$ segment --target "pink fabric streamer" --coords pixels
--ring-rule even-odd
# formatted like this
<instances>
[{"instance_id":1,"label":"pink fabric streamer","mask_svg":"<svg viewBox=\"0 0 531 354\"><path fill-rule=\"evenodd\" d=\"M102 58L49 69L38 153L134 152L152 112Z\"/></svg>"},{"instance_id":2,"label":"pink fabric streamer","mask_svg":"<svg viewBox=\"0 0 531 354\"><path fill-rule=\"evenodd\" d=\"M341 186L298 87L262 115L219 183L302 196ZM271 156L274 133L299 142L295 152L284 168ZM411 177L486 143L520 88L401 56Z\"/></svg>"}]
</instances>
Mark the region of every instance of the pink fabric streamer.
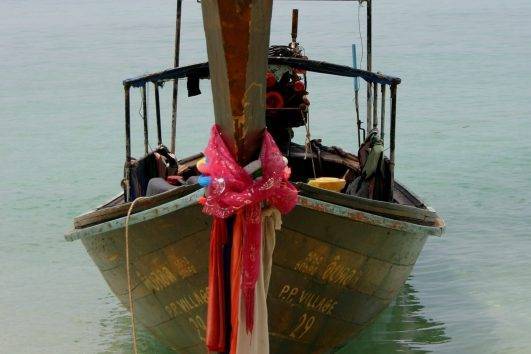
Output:
<instances>
[{"instance_id":1,"label":"pink fabric streamer","mask_svg":"<svg viewBox=\"0 0 531 354\"><path fill-rule=\"evenodd\" d=\"M243 267L241 288L245 306L246 316L246 330L252 333L254 318L254 300L255 288L260 269L261 225L261 202L265 201L276 208L282 213L288 213L297 203L297 189L288 181L289 177L286 173L286 166L281 153L267 129L264 133L260 157L263 176L255 180L236 162L222 139L218 126L214 124L208 145L205 150L209 173L212 178L212 182L208 189L204 206L203 212L217 218L227 218L243 207L244 215L244 228L242 254L242 263ZM232 309L238 309L237 304L233 304Z\"/></svg>"}]
</instances>

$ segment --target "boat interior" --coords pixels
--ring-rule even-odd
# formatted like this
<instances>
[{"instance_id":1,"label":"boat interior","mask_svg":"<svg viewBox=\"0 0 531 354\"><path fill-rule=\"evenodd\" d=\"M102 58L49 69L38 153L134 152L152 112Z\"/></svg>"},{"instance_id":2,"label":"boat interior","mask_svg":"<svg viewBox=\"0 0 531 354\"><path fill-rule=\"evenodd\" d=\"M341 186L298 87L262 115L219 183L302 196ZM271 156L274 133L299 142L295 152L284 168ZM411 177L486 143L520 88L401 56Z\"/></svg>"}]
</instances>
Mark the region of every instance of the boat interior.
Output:
<instances>
[{"instance_id":1,"label":"boat interior","mask_svg":"<svg viewBox=\"0 0 531 354\"><path fill-rule=\"evenodd\" d=\"M421 200L394 179L394 133L396 117L396 91L400 79L365 71L350 67L310 60L290 46L274 46L270 49L269 66L266 79L266 126L285 157L291 170L290 180L299 188L300 195L366 212L399 220L430 226L439 226L440 220L435 212ZM124 81L126 104L126 166L122 185L124 192L97 208L76 218L74 224L79 229L125 216L132 201L139 197L144 197L136 206L134 212L139 212L187 195L201 188L198 182L200 174L196 164L204 157L199 154L177 161L174 156L161 142L159 99L156 100L156 109L159 144L156 149L148 151L147 124L144 122L145 156L137 160L130 156L129 107L129 89L141 87L144 101L146 86L153 83L156 99L161 82L187 78L188 97L200 94L198 84L200 79L209 79L208 62L168 70L131 79ZM320 140L307 140L304 145L293 143L293 129L306 127L310 102L306 77L308 71L364 79L372 90L374 97L368 111L367 129L362 129L358 111L358 132L359 150L354 154L345 151L338 147L323 145ZM390 122L389 132L390 157L384 155L385 127L386 87L390 87ZM312 182L324 177L327 181L340 182L333 189ZM145 110L143 117L147 119ZM145 100L143 106L146 111Z\"/></svg>"},{"instance_id":2,"label":"boat interior","mask_svg":"<svg viewBox=\"0 0 531 354\"><path fill-rule=\"evenodd\" d=\"M427 226L438 226L438 216L415 195L410 192L398 182L394 183L393 203L365 198L347 193L348 187L355 182L356 178L360 173L360 165L356 156L335 147L326 147L318 153L314 152L309 156L303 145L292 144L288 157L289 165L292 171L291 180L299 190L299 194L327 202L399 220L408 221ZM179 161L166 162L172 158L158 158L166 165L166 169L156 167L157 163L149 163L157 160L157 155L164 156L167 152L167 148L162 147L138 160L140 168L136 169L135 173L143 182L136 185L138 196L148 197L138 202L135 208L134 213L146 210L192 193L201 188L197 182L200 173L197 169L196 164L202 158L203 154L194 155ZM131 203L125 201L123 192L94 210L75 218L75 227L79 229L125 216ZM321 176L341 178L346 179L346 184L342 191L338 192L330 191L308 185L307 180ZM172 176L180 182L175 185L165 182Z\"/></svg>"}]
</instances>

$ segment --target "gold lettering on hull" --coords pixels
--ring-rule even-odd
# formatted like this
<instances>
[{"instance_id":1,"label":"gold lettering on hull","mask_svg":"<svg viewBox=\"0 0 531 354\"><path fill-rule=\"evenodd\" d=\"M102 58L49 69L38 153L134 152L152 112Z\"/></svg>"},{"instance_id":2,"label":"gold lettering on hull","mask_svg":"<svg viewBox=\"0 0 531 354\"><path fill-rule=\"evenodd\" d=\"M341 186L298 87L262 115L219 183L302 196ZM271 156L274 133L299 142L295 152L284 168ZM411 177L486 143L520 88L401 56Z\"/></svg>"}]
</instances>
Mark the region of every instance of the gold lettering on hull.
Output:
<instances>
[{"instance_id":1,"label":"gold lettering on hull","mask_svg":"<svg viewBox=\"0 0 531 354\"><path fill-rule=\"evenodd\" d=\"M321 279L326 282L331 284L335 284L345 286L349 283L355 278L357 274L357 270L342 264L340 255L338 255L333 258L332 262L328 265L322 275Z\"/></svg>"},{"instance_id":2,"label":"gold lettering on hull","mask_svg":"<svg viewBox=\"0 0 531 354\"><path fill-rule=\"evenodd\" d=\"M298 339L299 340L303 338L306 333L312 328L315 323L315 316L311 316L306 313L304 313L299 319L297 325L290 334L289 336L292 338Z\"/></svg>"},{"instance_id":3,"label":"gold lettering on hull","mask_svg":"<svg viewBox=\"0 0 531 354\"><path fill-rule=\"evenodd\" d=\"M307 290L285 284L281 289L278 298L281 300L291 304L296 304L304 306L312 310L328 315L332 315L332 311L333 311L338 302L331 298L324 297L320 295Z\"/></svg>"},{"instance_id":4,"label":"gold lettering on hull","mask_svg":"<svg viewBox=\"0 0 531 354\"><path fill-rule=\"evenodd\" d=\"M188 313L202 306L207 304L208 300L208 286L206 288L196 291L188 295L186 295L172 302L168 303L165 307L166 312L173 318L179 315Z\"/></svg>"},{"instance_id":5,"label":"gold lettering on hull","mask_svg":"<svg viewBox=\"0 0 531 354\"><path fill-rule=\"evenodd\" d=\"M316 274L325 257L314 251L310 251L306 257L306 258L298 262L295 267L295 270L312 276Z\"/></svg>"},{"instance_id":6,"label":"gold lettering on hull","mask_svg":"<svg viewBox=\"0 0 531 354\"><path fill-rule=\"evenodd\" d=\"M142 276L137 270L137 276L139 276L144 284L149 290L156 291L160 291L166 288L172 284L177 280L175 276L167 267L164 266L153 270L146 276Z\"/></svg>"},{"instance_id":7,"label":"gold lettering on hull","mask_svg":"<svg viewBox=\"0 0 531 354\"><path fill-rule=\"evenodd\" d=\"M177 257L174 261L174 263L176 267L178 275L183 279L185 279L195 274L197 274L197 271L195 267L187 258L183 256L184 257Z\"/></svg>"},{"instance_id":8,"label":"gold lettering on hull","mask_svg":"<svg viewBox=\"0 0 531 354\"><path fill-rule=\"evenodd\" d=\"M356 280L359 275L357 269L348 265L342 260L340 255L335 255L330 263L326 264L324 256L314 251L310 251L304 259L296 263L294 270L313 276L329 284L344 286ZM319 270L324 268L325 270L319 275Z\"/></svg>"},{"instance_id":9,"label":"gold lettering on hull","mask_svg":"<svg viewBox=\"0 0 531 354\"><path fill-rule=\"evenodd\" d=\"M142 281L147 288L152 291L160 291L168 287L174 283L177 282L178 278L185 279L197 273L195 266L185 257L173 257L172 263L175 265L175 271L177 272L177 277L168 267L164 266L153 268L147 275L140 274L137 270L136 274Z\"/></svg>"},{"instance_id":10,"label":"gold lettering on hull","mask_svg":"<svg viewBox=\"0 0 531 354\"><path fill-rule=\"evenodd\" d=\"M190 317L188 318L189 322L195 331L199 339L204 343L206 343L206 332L207 330L206 325L202 318L198 315L194 316L196 317Z\"/></svg>"}]
</instances>

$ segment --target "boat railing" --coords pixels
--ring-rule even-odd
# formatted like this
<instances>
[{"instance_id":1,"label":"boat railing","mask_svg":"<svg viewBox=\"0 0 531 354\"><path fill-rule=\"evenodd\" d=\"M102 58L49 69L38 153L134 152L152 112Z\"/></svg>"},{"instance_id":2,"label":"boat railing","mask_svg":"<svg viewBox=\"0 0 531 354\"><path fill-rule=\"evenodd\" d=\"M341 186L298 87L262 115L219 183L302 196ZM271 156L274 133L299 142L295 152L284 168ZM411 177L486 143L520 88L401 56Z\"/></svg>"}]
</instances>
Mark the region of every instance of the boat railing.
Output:
<instances>
[{"instance_id":1,"label":"boat railing","mask_svg":"<svg viewBox=\"0 0 531 354\"><path fill-rule=\"evenodd\" d=\"M389 171L390 176L389 191L391 196L394 188L395 143L396 125L397 88L401 81L399 78L336 64L299 58L287 57L269 57L269 65L283 65L307 71L331 75L363 79L371 89L373 95L367 102L367 130L378 129L381 138L385 139L386 111L386 96L390 96L390 108L389 117L390 121L389 134ZM157 139L158 145L162 145L161 118L159 89L163 82L177 80L182 78L195 79L208 79L210 74L208 62L170 69L129 79L123 81L125 101L125 123L126 155L125 182L127 201L129 201L130 175L132 158L131 154L130 107L130 88L141 88L142 102L145 153L149 153L147 105L147 84L152 84L154 88L156 121L157 129ZM389 86L389 93L386 91Z\"/></svg>"}]
</instances>

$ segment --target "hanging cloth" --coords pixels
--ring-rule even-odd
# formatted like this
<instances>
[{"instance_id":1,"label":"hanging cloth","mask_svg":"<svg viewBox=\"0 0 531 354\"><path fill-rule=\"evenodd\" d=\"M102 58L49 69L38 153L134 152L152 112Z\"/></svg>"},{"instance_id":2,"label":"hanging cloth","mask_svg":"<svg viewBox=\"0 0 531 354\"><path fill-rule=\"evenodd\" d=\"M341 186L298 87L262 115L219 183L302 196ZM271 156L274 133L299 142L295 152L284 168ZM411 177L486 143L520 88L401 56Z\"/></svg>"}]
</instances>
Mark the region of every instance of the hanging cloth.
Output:
<instances>
[{"instance_id":1,"label":"hanging cloth","mask_svg":"<svg viewBox=\"0 0 531 354\"><path fill-rule=\"evenodd\" d=\"M281 224L281 214L276 208L267 208L262 210L262 231L261 254L261 262L262 269L257 280L255 291L254 321L255 321L254 329L252 333L247 332L243 326L235 327L238 329L237 336L237 344L234 352L231 347L231 353L244 354L269 354L269 336L268 325L267 296L271 273L273 252L276 241L276 230L280 230ZM246 314L243 303L240 298L239 305L239 321L243 323L246 321Z\"/></svg>"},{"instance_id":2,"label":"hanging cloth","mask_svg":"<svg viewBox=\"0 0 531 354\"><path fill-rule=\"evenodd\" d=\"M232 273L231 302L231 315L232 331L238 337L239 329L245 322L245 334L252 335L254 326L256 291L257 282L260 276L262 256L262 203L272 206L282 213L288 213L297 203L297 189L288 181L289 170L279 150L270 134L265 130L260 155L262 176L254 180L234 159L223 141L218 127L214 125L205 154L212 183L208 186L203 212L215 218L211 232L208 317L207 322L207 345L210 351L224 351L226 344L221 335L226 333L227 320L224 314L227 308L226 299L220 294L224 291L223 276L219 270L224 268L221 256L222 238L223 228L223 219L236 214L233 230L233 242L238 243L239 253L235 247L232 252L233 260L230 268ZM236 338L231 335L231 349ZM244 311L245 317L239 316ZM267 330L267 321L264 326ZM239 285L240 289L234 288Z\"/></svg>"}]
</instances>

